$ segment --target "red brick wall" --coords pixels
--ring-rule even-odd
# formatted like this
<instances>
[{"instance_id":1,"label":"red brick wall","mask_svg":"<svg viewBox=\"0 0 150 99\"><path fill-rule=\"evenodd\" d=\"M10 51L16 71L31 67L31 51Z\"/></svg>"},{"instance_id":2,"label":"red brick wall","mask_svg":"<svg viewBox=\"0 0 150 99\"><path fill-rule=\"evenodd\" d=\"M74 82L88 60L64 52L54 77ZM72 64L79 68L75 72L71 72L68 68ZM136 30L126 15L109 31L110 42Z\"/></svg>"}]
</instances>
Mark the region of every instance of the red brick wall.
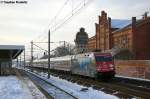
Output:
<instances>
[{"instance_id":1,"label":"red brick wall","mask_svg":"<svg viewBox=\"0 0 150 99\"><path fill-rule=\"evenodd\" d=\"M99 31L100 27L99 29L99 24L95 24L96 30L96 49L99 49L100 47L100 35Z\"/></svg>"},{"instance_id":2,"label":"red brick wall","mask_svg":"<svg viewBox=\"0 0 150 99\"><path fill-rule=\"evenodd\" d=\"M126 61L122 60L117 60L116 62L115 60L116 70L117 75L132 77L142 78L146 79L150 79L150 60L130 60Z\"/></svg>"},{"instance_id":3,"label":"red brick wall","mask_svg":"<svg viewBox=\"0 0 150 99\"><path fill-rule=\"evenodd\" d=\"M94 36L95 37L90 38L88 42L88 46L87 46L89 51L94 51L96 48L96 37Z\"/></svg>"},{"instance_id":4,"label":"red brick wall","mask_svg":"<svg viewBox=\"0 0 150 99\"><path fill-rule=\"evenodd\" d=\"M142 24L138 25L137 24L136 33L136 44L135 42L136 50L136 59L150 59L150 24L149 20L147 21L145 20Z\"/></svg>"},{"instance_id":5,"label":"red brick wall","mask_svg":"<svg viewBox=\"0 0 150 99\"><path fill-rule=\"evenodd\" d=\"M132 28L130 27L128 28L127 28L121 31L116 32L112 34L112 40L113 44L112 42L113 46L112 44L113 48L115 46L117 46L121 48L128 48L131 52L132 50L132 44L133 46L132 41ZM124 39L126 39L125 43L124 40Z\"/></svg>"}]
</instances>

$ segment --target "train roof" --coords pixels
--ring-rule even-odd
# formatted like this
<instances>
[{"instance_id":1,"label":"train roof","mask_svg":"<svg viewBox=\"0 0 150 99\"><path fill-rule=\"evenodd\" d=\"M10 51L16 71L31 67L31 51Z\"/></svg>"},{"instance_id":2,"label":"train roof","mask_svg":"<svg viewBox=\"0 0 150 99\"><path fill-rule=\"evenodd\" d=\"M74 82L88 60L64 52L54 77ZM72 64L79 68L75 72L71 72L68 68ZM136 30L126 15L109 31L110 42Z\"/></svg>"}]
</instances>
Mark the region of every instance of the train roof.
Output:
<instances>
[{"instance_id":1,"label":"train roof","mask_svg":"<svg viewBox=\"0 0 150 99\"><path fill-rule=\"evenodd\" d=\"M74 55L68 55L66 56L58 57L50 58L50 61L59 61L57 60L61 61L59 60L63 61L67 60L71 60L71 57ZM48 61L48 57L47 59L37 59L33 61L35 62L47 62Z\"/></svg>"},{"instance_id":2,"label":"train roof","mask_svg":"<svg viewBox=\"0 0 150 99\"><path fill-rule=\"evenodd\" d=\"M72 60L70 59L76 56L81 56L85 55L86 56L90 56L94 54L100 54L101 53L103 55L107 55L112 53L104 52L90 52L86 53L78 54L74 55L70 55L59 57L50 58L50 61L63 61ZM33 61L35 62L47 62L48 61L48 57L47 59L37 59Z\"/></svg>"},{"instance_id":3,"label":"train roof","mask_svg":"<svg viewBox=\"0 0 150 99\"><path fill-rule=\"evenodd\" d=\"M56 61L60 60L64 61L67 60L71 60L71 57L73 57L73 55L66 55L68 56L57 57L49 59L52 61Z\"/></svg>"}]
</instances>

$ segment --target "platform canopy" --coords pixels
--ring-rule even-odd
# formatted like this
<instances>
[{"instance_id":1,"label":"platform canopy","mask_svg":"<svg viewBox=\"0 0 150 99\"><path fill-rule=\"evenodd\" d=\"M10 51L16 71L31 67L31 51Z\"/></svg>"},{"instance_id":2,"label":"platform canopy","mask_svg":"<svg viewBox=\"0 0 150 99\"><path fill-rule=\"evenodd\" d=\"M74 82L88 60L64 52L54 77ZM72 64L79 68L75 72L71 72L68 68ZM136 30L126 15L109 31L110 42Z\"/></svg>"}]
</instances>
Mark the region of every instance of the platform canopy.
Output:
<instances>
[{"instance_id":1,"label":"platform canopy","mask_svg":"<svg viewBox=\"0 0 150 99\"><path fill-rule=\"evenodd\" d=\"M8 59L6 60L11 59L15 59L19 54L20 56L21 52L26 48L22 45L0 45L0 60L3 60Z\"/></svg>"}]
</instances>

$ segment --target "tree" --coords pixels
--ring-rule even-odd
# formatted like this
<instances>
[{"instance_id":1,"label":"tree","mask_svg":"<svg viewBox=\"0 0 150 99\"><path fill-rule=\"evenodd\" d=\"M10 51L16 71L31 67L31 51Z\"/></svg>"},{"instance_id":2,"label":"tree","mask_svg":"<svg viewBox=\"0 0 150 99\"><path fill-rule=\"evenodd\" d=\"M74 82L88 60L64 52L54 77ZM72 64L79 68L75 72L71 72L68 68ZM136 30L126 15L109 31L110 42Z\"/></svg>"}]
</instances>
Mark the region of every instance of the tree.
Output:
<instances>
[{"instance_id":1,"label":"tree","mask_svg":"<svg viewBox=\"0 0 150 99\"><path fill-rule=\"evenodd\" d=\"M54 53L55 57L63 56L67 55L71 55L75 54L74 49L75 47L72 45L67 44L69 45L65 46L60 46L55 49Z\"/></svg>"},{"instance_id":2,"label":"tree","mask_svg":"<svg viewBox=\"0 0 150 99\"><path fill-rule=\"evenodd\" d=\"M68 50L63 46L59 46L61 47L57 47L54 52L55 56L65 56L68 52Z\"/></svg>"},{"instance_id":3,"label":"tree","mask_svg":"<svg viewBox=\"0 0 150 99\"><path fill-rule=\"evenodd\" d=\"M62 45L64 46L60 46L55 49L52 51L50 56L51 58L54 57L58 57L63 56L76 54L75 50L75 46L68 43L66 46ZM41 59L45 59L49 57L48 56L45 52L44 54L41 58Z\"/></svg>"}]
</instances>

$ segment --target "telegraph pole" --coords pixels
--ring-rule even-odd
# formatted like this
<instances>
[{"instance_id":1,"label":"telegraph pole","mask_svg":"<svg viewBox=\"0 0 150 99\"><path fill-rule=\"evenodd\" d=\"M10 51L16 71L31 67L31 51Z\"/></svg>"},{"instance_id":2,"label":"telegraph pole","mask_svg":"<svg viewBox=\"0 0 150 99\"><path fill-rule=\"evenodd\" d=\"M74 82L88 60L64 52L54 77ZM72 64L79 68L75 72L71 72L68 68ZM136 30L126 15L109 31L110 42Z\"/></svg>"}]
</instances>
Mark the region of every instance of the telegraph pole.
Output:
<instances>
[{"instance_id":1,"label":"telegraph pole","mask_svg":"<svg viewBox=\"0 0 150 99\"><path fill-rule=\"evenodd\" d=\"M20 55L20 69L21 67L22 63L21 60L22 62L21 57L21 53Z\"/></svg>"},{"instance_id":2,"label":"telegraph pole","mask_svg":"<svg viewBox=\"0 0 150 99\"><path fill-rule=\"evenodd\" d=\"M33 41L31 41L31 68L33 65Z\"/></svg>"},{"instance_id":3,"label":"telegraph pole","mask_svg":"<svg viewBox=\"0 0 150 99\"><path fill-rule=\"evenodd\" d=\"M49 29L48 36L48 78L50 78L50 31Z\"/></svg>"},{"instance_id":4,"label":"telegraph pole","mask_svg":"<svg viewBox=\"0 0 150 99\"><path fill-rule=\"evenodd\" d=\"M24 49L24 69L26 64L25 57L25 47Z\"/></svg>"},{"instance_id":5,"label":"telegraph pole","mask_svg":"<svg viewBox=\"0 0 150 99\"><path fill-rule=\"evenodd\" d=\"M66 42L64 40L64 47L66 47Z\"/></svg>"}]
</instances>

